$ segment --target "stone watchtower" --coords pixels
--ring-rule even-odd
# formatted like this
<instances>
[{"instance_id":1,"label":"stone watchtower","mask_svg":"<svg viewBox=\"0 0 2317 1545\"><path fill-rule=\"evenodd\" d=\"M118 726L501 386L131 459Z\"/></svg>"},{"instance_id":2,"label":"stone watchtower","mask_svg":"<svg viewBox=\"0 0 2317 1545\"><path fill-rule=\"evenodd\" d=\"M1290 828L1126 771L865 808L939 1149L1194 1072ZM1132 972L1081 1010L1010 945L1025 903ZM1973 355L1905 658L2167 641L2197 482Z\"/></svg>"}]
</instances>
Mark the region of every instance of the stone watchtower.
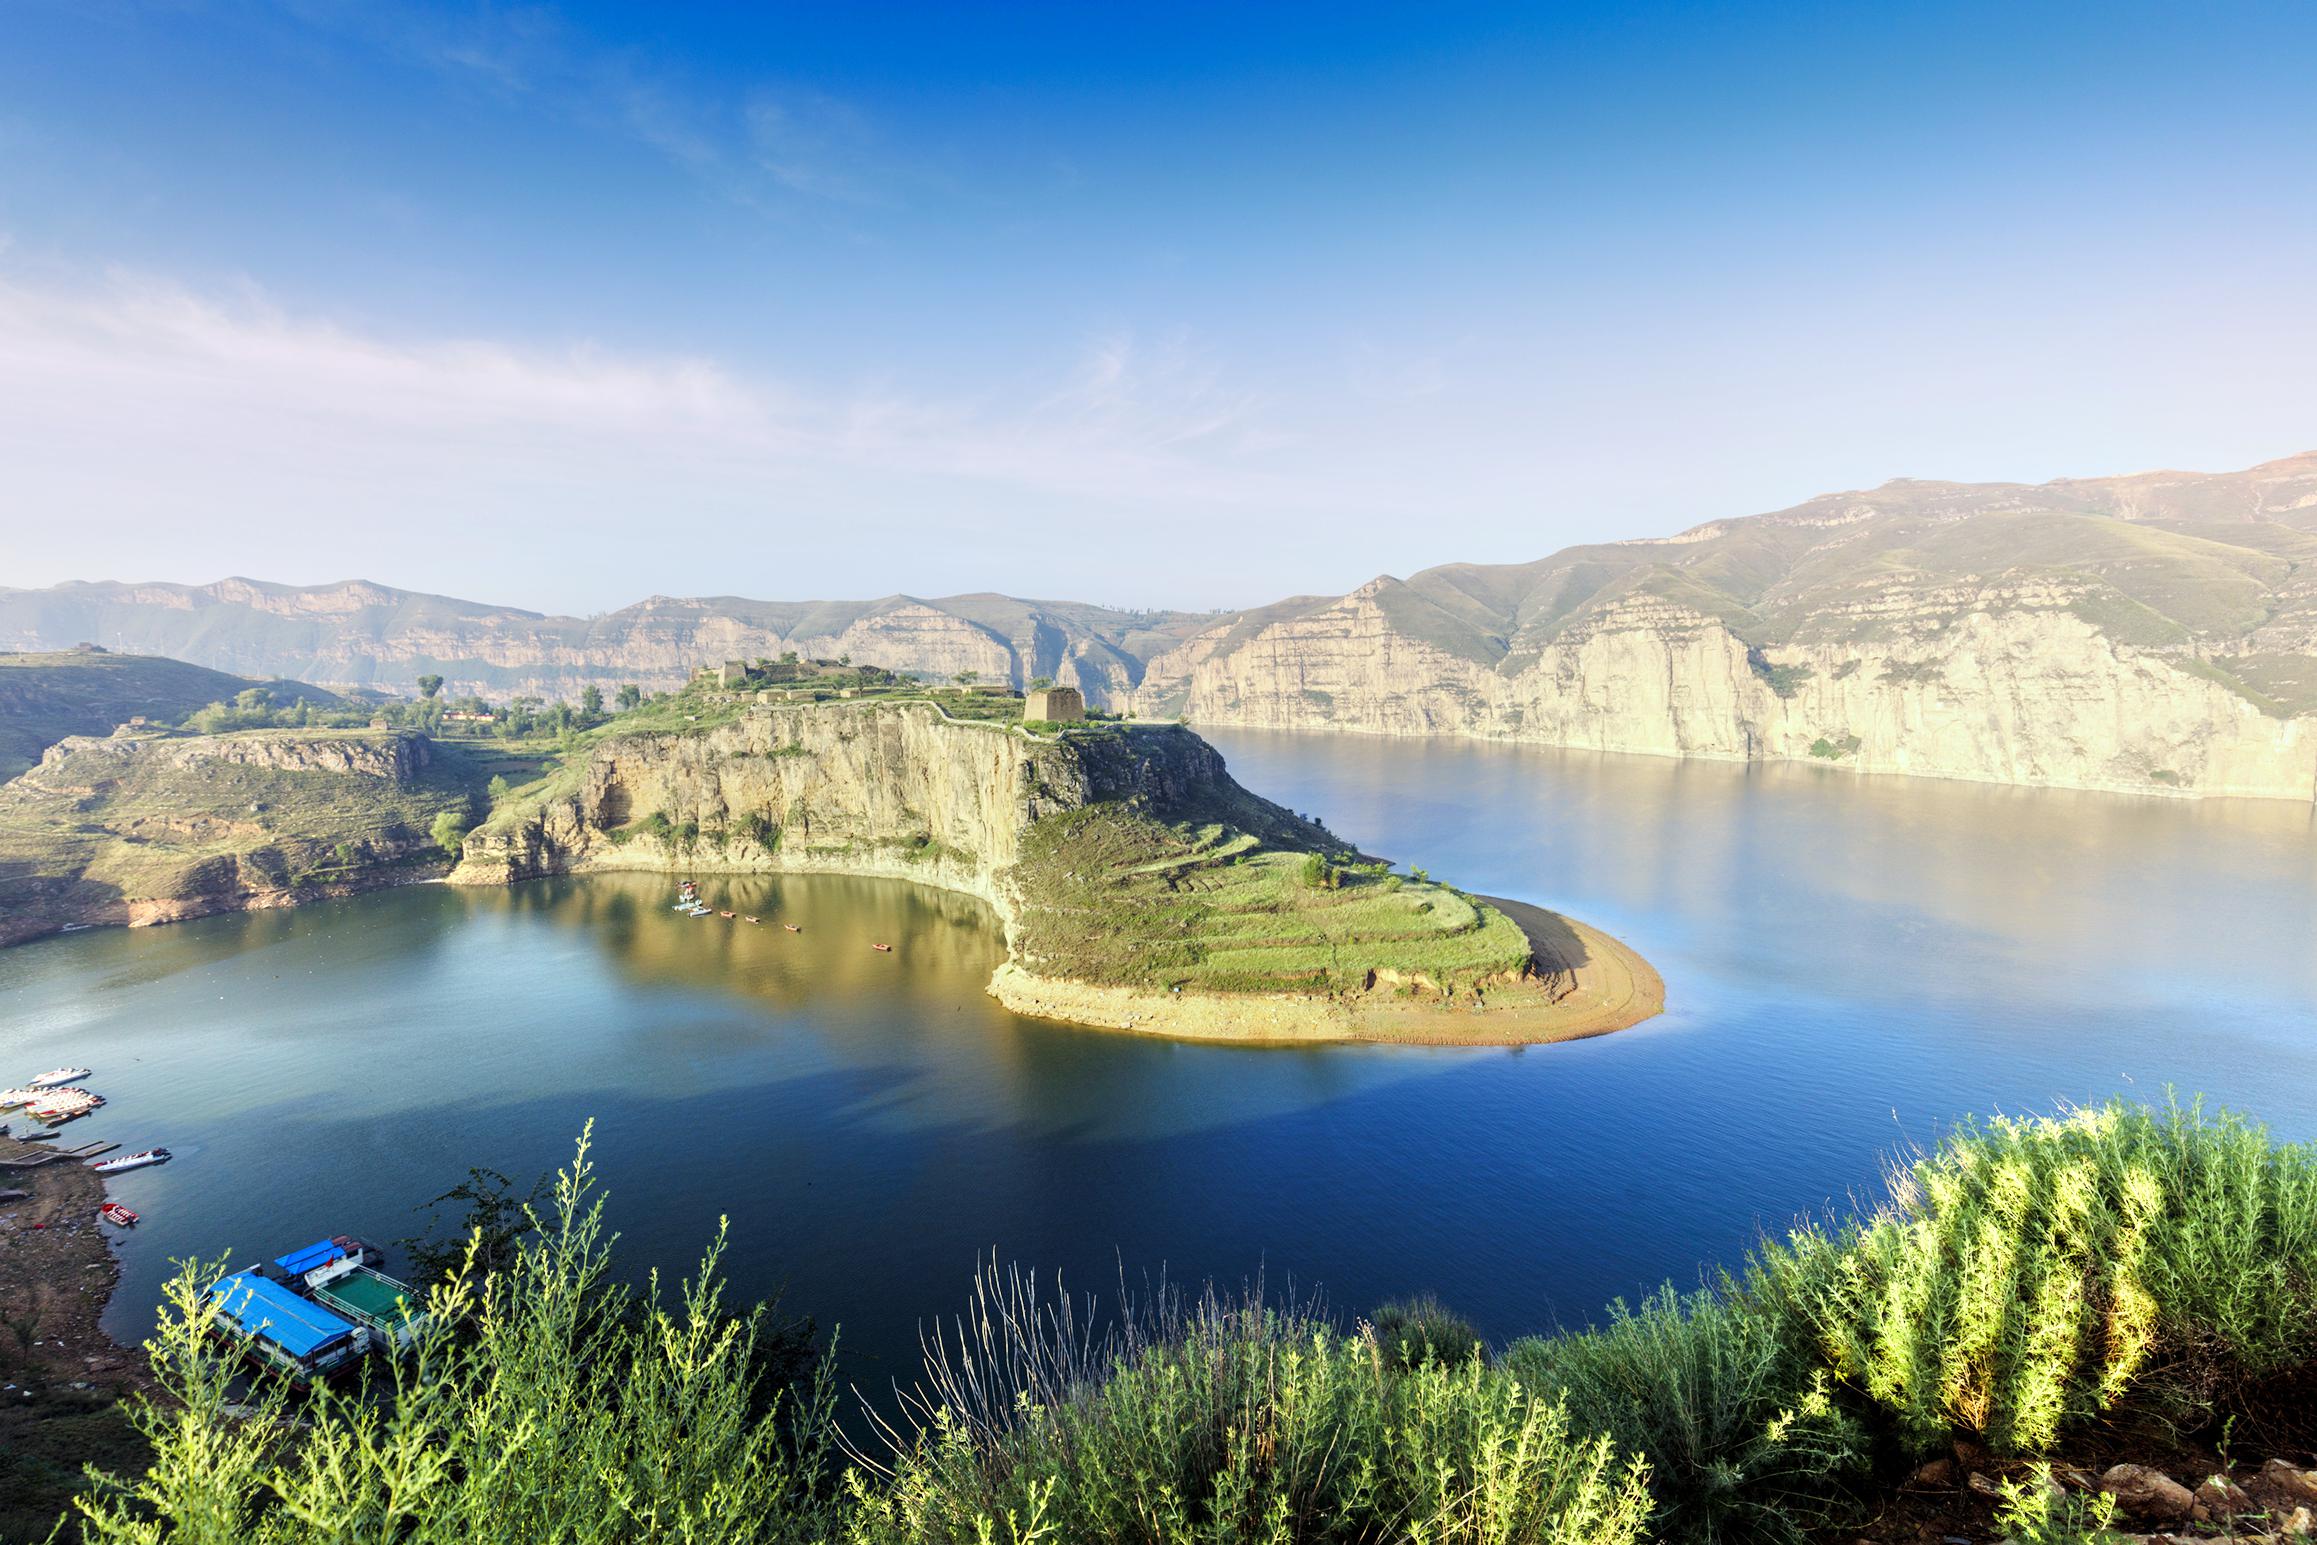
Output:
<instances>
[{"instance_id":1,"label":"stone watchtower","mask_svg":"<svg viewBox=\"0 0 2317 1545\"><path fill-rule=\"evenodd\" d=\"M1055 686L1030 690L1025 699L1024 718L1031 721L1072 722L1085 720L1085 708L1082 694L1075 687Z\"/></svg>"}]
</instances>

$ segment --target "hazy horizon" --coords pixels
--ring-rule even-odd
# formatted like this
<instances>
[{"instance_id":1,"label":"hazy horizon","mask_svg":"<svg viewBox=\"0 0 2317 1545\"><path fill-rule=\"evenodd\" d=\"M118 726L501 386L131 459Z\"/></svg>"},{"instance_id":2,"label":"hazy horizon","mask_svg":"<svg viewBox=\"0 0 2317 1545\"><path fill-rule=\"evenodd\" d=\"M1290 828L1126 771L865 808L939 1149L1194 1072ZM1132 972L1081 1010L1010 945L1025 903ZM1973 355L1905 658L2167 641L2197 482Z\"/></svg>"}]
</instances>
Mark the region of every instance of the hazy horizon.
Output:
<instances>
[{"instance_id":1,"label":"hazy horizon","mask_svg":"<svg viewBox=\"0 0 2317 1545\"><path fill-rule=\"evenodd\" d=\"M741 17L598 6L31 4L12 11L0 87L0 584L33 589L72 579L374 583L553 614L596 615L656 594L802 600L977 592L1176 610L1251 606L1450 562L1526 562L1573 543L1654 536L1898 477L2030 483L2165 468L2232 471L2316 444L2317 215L2277 191L2308 184L2317 117L2297 77L2317 38L2311 9L1942 5L1904 14L1770 7L972 9L791 7Z\"/></svg>"}]
</instances>

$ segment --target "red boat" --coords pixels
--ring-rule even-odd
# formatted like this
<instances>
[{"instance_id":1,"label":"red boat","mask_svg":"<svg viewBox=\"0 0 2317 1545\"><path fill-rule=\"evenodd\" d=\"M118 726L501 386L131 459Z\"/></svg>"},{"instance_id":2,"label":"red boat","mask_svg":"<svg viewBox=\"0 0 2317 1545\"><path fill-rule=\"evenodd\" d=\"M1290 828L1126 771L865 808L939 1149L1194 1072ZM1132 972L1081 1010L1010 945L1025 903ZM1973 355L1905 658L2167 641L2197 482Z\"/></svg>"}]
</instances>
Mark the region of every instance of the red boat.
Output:
<instances>
[{"instance_id":1,"label":"red boat","mask_svg":"<svg viewBox=\"0 0 2317 1545\"><path fill-rule=\"evenodd\" d=\"M98 1215L101 1220L119 1227L133 1227L139 1222L138 1215L119 1203L108 1201L98 1208Z\"/></svg>"},{"instance_id":2,"label":"red boat","mask_svg":"<svg viewBox=\"0 0 2317 1545\"><path fill-rule=\"evenodd\" d=\"M735 913L731 911L720 911L720 916L726 919L731 919L735 917Z\"/></svg>"}]
</instances>

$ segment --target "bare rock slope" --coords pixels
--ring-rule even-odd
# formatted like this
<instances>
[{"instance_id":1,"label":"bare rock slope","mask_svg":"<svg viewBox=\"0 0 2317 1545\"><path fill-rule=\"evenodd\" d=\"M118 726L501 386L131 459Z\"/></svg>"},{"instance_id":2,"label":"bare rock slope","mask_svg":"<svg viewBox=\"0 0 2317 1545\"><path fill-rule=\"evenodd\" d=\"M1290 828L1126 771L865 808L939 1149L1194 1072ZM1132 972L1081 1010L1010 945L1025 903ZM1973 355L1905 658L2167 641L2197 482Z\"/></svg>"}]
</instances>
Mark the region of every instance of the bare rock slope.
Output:
<instances>
[{"instance_id":1,"label":"bare rock slope","mask_svg":"<svg viewBox=\"0 0 2317 1545\"><path fill-rule=\"evenodd\" d=\"M403 690L423 671L444 674L456 693L571 695L587 683L674 686L703 661L797 653L925 674L1078 685L1091 705L1204 724L1474 737L1582 748L1733 759L1800 759L1864 771L2130 791L2317 799L2317 452L2229 474L2163 473L2029 485L1900 481L1749 518L1717 520L1670 538L1585 545L1524 565L1452 565L1231 615L1125 611L993 595L795 603L658 597L598 618L555 617L354 583L304 589L235 579L204 586L99 584L0 592L0 647L55 648L88 638L250 674Z\"/></svg>"}]
</instances>

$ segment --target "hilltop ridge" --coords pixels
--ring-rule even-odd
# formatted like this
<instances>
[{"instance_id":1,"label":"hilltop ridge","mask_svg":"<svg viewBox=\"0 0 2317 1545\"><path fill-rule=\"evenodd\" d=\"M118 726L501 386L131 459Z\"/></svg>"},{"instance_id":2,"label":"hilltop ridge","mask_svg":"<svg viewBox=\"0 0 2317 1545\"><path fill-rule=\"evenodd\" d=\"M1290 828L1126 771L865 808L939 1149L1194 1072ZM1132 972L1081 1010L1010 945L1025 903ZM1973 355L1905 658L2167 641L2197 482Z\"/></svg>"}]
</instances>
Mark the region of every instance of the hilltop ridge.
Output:
<instances>
[{"instance_id":1,"label":"hilltop ridge","mask_svg":"<svg viewBox=\"0 0 2317 1545\"><path fill-rule=\"evenodd\" d=\"M307 589L236 579L205 586L92 584L0 591L0 647L44 647L87 637L237 671L403 691L419 673L444 674L454 692L569 696L585 685L677 686L700 660L803 653L927 676L1075 684L1093 706L1198 724L1472 737L1604 750L1745 760L1795 759L1851 770L2144 792L2317 799L2317 451L2226 474L2165 471L2026 484L1901 479L1759 515L1710 519L1669 536L1579 545L1525 564L1443 564L1404 578L1383 574L1343 596L1305 595L1238 612L1129 611L984 593L834 602L655 597L597 618L560 617L353 582Z\"/></svg>"}]
</instances>

